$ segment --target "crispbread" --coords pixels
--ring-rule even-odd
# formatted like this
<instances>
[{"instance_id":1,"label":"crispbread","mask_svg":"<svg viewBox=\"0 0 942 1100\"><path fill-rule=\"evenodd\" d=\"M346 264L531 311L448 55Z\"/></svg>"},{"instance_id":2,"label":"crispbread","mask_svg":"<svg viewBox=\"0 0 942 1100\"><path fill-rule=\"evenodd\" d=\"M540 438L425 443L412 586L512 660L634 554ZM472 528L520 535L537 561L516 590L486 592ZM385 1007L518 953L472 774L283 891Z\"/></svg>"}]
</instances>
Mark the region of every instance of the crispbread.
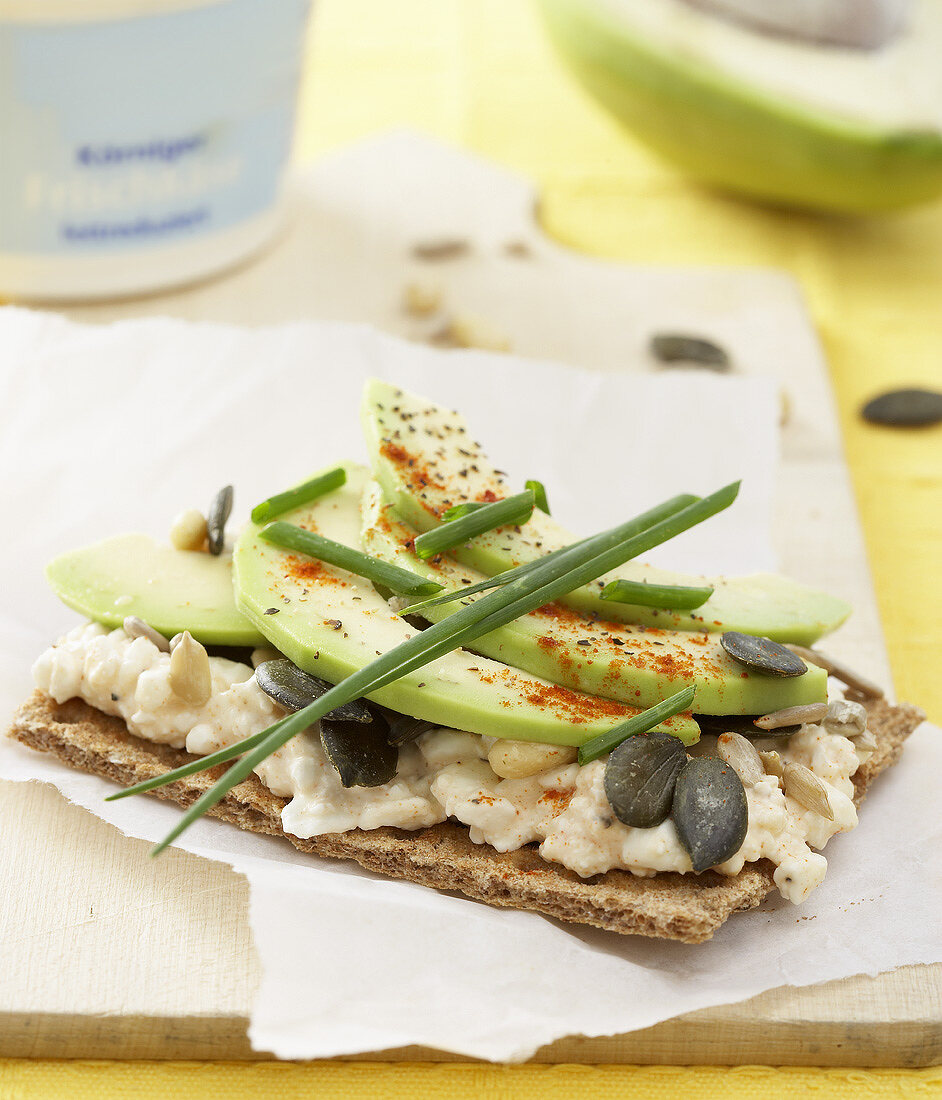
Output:
<instances>
[{"instance_id":1,"label":"crispbread","mask_svg":"<svg viewBox=\"0 0 942 1100\"><path fill-rule=\"evenodd\" d=\"M324 835L305 840L283 832L280 819L285 800L272 794L254 776L235 787L210 813L246 830L288 838L299 850L320 856L351 859L374 872L436 888L457 891L491 905L535 910L560 920L594 926L623 934L636 934L695 943L709 939L733 912L758 906L773 887L772 865L766 861L746 865L741 873L731 878L709 871L697 876L666 873L643 879L618 870L586 880L560 866L544 861L532 846L504 854L470 841L466 828L450 821L415 833L392 828ZM59 704L39 690L17 711L10 735L31 748L51 753L73 768L96 774L126 786L154 777L193 759L188 753L131 736L124 723L75 699ZM904 740L925 717L916 707L877 700L869 705L869 723L878 747L853 778L859 804L874 777L898 759ZM223 771L218 767L151 792L182 805L190 805Z\"/></svg>"}]
</instances>

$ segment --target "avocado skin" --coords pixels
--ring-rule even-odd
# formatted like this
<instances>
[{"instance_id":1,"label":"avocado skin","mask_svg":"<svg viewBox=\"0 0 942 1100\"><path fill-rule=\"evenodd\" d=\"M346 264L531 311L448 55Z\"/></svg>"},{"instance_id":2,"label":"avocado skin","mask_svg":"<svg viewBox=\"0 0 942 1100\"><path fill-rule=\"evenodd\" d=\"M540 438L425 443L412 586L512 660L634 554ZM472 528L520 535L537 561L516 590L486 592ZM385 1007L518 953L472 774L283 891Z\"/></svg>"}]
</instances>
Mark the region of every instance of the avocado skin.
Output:
<instances>
[{"instance_id":1,"label":"avocado skin","mask_svg":"<svg viewBox=\"0 0 942 1100\"><path fill-rule=\"evenodd\" d=\"M811 210L856 214L890 211L930 201L942 194L942 136L931 132L872 127L810 108L726 77L719 69L673 58L633 36L614 16L599 9L593 0L538 0L551 40L578 80L630 131L666 159L702 183L745 194L768 203Z\"/></svg>"},{"instance_id":2,"label":"avocado skin","mask_svg":"<svg viewBox=\"0 0 942 1100\"><path fill-rule=\"evenodd\" d=\"M232 587L231 556L177 550L159 544L145 534L126 534L59 555L47 566L46 577L53 591L67 606L108 627L120 627L127 616L137 616L168 638L186 629L203 644L230 646L256 646L264 643L264 637L236 608Z\"/></svg>"}]
</instances>

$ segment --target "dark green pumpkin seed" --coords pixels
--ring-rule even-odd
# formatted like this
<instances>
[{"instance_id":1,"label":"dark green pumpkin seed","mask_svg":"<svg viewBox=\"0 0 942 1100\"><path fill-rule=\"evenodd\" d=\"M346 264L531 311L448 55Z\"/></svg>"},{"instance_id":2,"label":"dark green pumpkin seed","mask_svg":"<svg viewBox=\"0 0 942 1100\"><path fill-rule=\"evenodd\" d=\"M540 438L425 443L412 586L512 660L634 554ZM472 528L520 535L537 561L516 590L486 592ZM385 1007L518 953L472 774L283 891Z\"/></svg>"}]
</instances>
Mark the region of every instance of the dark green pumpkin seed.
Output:
<instances>
[{"instance_id":1,"label":"dark green pumpkin seed","mask_svg":"<svg viewBox=\"0 0 942 1100\"><path fill-rule=\"evenodd\" d=\"M793 677L803 675L807 670L807 666L799 657L784 646L767 638L754 636L734 631L727 631L721 635L720 641L723 648L733 659L755 671L781 677Z\"/></svg>"},{"instance_id":2,"label":"dark green pumpkin seed","mask_svg":"<svg viewBox=\"0 0 942 1100\"><path fill-rule=\"evenodd\" d=\"M383 714L388 726L387 739L390 744L397 746L414 740L422 734L438 727L435 723L390 711L384 710Z\"/></svg>"},{"instance_id":3,"label":"dark green pumpkin seed","mask_svg":"<svg viewBox=\"0 0 942 1100\"><path fill-rule=\"evenodd\" d=\"M942 392L928 390L917 388L909 388L886 392L872 399L862 407L862 416L869 422L882 425L906 427L917 426L927 426L942 422Z\"/></svg>"},{"instance_id":4,"label":"dark green pumpkin seed","mask_svg":"<svg viewBox=\"0 0 942 1100\"><path fill-rule=\"evenodd\" d=\"M722 347L712 341L699 337L682 334L655 334L650 340L650 353L660 362L665 364L680 363L701 367L718 372L727 371L730 367L730 357Z\"/></svg>"},{"instance_id":5,"label":"dark green pumpkin seed","mask_svg":"<svg viewBox=\"0 0 942 1100\"><path fill-rule=\"evenodd\" d=\"M295 712L304 708L326 693L333 685L304 671L284 657L261 663L255 671L256 681L262 690L287 711ZM362 724L371 722L373 718L364 700L355 700L332 710L327 717L342 721L349 721Z\"/></svg>"},{"instance_id":6,"label":"dark green pumpkin seed","mask_svg":"<svg viewBox=\"0 0 942 1100\"><path fill-rule=\"evenodd\" d=\"M357 722L336 721L326 718L320 721L320 738L325 755L338 772L344 787L373 787L389 782L395 777L398 763L398 746L390 745L387 739L387 727L384 720L379 719L369 724Z\"/></svg>"},{"instance_id":7,"label":"dark green pumpkin seed","mask_svg":"<svg viewBox=\"0 0 942 1100\"><path fill-rule=\"evenodd\" d=\"M742 782L734 769L719 757L691 758L677 778L671 813L680 842L690 857L694 871L700 872L732 858L743 844L748 826L748 803Z\"/></svg>"},{"instance_id":8,"label":"dark green pumpkin seed","mask_svg":"<svg viewBox=\"0 0 942 1100\"><path fill-rule=\"evenodd\" d=\"M210 553L217 556L221 554L224 546L225 526L231 513L233 502L233 485L227 485L220 490L213 499L207 517L208 547Z\"/></svg>"},{"instance_id":9,"label":"dark green pumpkin seed","mask_svg":"<svg viewBox=\"0 0 942 1100\"><path fill-rule=\"evenodd\" d=\"M701 730L701 734L710 735L718 735L722 733L731 732L754 738L769 738L790 736L801 728L799 724L768 730L761 729L754 724L759 715L713 715L693 714L693 718Z\"/></svg>"},{"instance_id":10,"label":"dark green pumpkin seed","mask_svg":"<svg viewBox=\"0 0 942 1100\"><path fill-rule=\"evenodd\" d=\"M685 747L679 739L663 732L648 732L629 737L612 751L605 768L604 789L615 816L626 825L642 828L654 827L665 820L670 813L676 779L687 762Z\"/></svg>"}]
</instances>

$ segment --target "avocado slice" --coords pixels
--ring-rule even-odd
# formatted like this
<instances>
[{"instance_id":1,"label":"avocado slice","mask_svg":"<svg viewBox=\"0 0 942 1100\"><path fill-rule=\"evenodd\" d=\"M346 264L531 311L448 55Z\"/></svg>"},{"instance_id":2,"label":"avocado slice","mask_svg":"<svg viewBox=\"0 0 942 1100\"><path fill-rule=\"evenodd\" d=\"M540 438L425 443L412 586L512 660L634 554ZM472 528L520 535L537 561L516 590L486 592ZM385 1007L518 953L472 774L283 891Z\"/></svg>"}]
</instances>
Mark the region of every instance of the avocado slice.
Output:
<instances>
[{"instance_id":1,"label":"avocado slice","mask_svg":"<svg viewBox=\"0 0 942 1100\"><path fill-rule=\"evenodd\" d=\"M574 609L606 619L671 629L717 632L734 630L807 646L842 623L851 610L845 602L777 575L758 574L737 578L700 578L671 572L637 562L629 562L613 573L566 596L561 602ZM373 471L385 497L407 524L420 532L437 527L446 508L467 500L494 500L509 495L505 481L473 440L461 415L374 378L365 387L362 409L363 426ZM577 538L544 512L535 510L529 522L519 528L506 528L485 534L452 552L461 563L490 576L574 542ZM710 584L716 591L704 605L692 611L670 611L602 601L598 595L606 583L619 577L668 585Z\"/></svg>"},{"instance_id":2,"label":"avocado slice","mask_svg":"<svg viewBox=\"0 0 942 1100\"><path fill-rule=\"evenodd\" d=\"M827 700L827 673L816 666L796 678L777 678L753 672L731 658L720 645L717 635L611 623L556 604L541 608L475 640L473 650L575 689L648 708L691 682L697 684L693 711L706 714L746 714L767 713L794 705ZM368 483L363 498L362 548L369 554L438 582L449 592L486 579L483 575L442 555L425 562L413 550L415 531L403 523L387 503L377 482ZM457 601L426 608L421 613L434 623L452 614L463 605Z\"/></svg>"},{"instance_id":3,"label":"avocado slice","mask_svg":"<svg viewBox=\"0 0 942 1100\"><path fill-rule=\"evenodd\" d=\"M255 646L264 643L264 637L236 607L233 593L231 555L176 550L159 544L145 534L124 534L57 556L46 569L47 580L58 597L71 608L109 627L120 627L127 616L137 616L168 638L186 629L202 643L229 646Z\"/></svg>"},{"instance_id":4,"label":"avocado slice","mask_svg":"<svg viewBox=\"0 0 942 1100\"><path fill-rule=\"evenodd\" d=\"M259 538L260 527L251 523L240 535L233 554L236 602L267 639L298 666L335 684L417 632L394 612L369 581L343 570L287 551ZM371 694L368 698L397 712L446 726L490 736L577 746L637 712L636 707L575 692L532 675L459 649ZM345 464L348 478L343 488L280 517L349 546L360 547L360 501L370 471L351 463ZM675 716L660 727L689 743L696 741L700 732L688 714Z\"/></svg>"},{"instance_id":5,"label":"avocado slice","mask_svg":"<svg viewBox=\"0 0 942 1100\"><path fill-rule=\"evenodd\" d=\"M942 48L942 6L935 0L916 0L900 33L876 50L841 48L767 33L680 0L539 0L551 39L580 82L632 133L695 179L779 204L854 213L889 210L932 200L942 193L942 95L937 61Z\"/></svg>"}]
</instances>

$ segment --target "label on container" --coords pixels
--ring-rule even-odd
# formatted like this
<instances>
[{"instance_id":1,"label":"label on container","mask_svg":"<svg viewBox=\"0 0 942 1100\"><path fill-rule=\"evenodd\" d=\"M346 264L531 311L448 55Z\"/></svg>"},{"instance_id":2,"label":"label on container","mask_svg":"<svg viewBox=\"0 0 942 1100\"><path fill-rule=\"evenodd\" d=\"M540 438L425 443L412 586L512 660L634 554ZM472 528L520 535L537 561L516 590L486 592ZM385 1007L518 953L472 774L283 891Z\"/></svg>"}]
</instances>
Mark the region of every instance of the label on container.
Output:
<instances>
[{"instance_id":1,"label":"label on container","mask_svg":"<svg viewBox=\"0 0 942 1100\"><path fill-rule=\"evenodd\" d=\"M250 219L272 206L290 149L308 0L220 0L190 9L122 19L51 24L0 23L0 252L34 255L110 255L149 247L182 243Z\"/></svg>"}]
</instances>

